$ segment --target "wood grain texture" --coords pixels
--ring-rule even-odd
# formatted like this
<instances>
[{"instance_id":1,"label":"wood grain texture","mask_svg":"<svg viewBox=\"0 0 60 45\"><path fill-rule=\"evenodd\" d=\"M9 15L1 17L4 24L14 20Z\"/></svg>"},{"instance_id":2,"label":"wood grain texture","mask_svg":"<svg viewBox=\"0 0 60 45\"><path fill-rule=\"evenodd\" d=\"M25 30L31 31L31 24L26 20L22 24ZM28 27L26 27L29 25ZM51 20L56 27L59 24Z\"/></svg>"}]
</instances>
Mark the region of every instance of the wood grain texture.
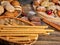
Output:
<instances>
[{"instance_id":1,"label":"wood grain texture","mask_svg":"<svg viewBox=\"0 0 60 45\"><path fill-rule=\"evenodd\" d=\"M56 31L53 33L50 34L52 35L39 35L39 37L38 41L34 44L32 45L60 45L60 32Z\"/></svg>"},{"instance_id":2,"label":"wood grain texture","mask_svg":"<svg viewBox=\"0 0 60 45\"><path fill-rule=\"evenodd\" d=\"M60 42L54 41L38 41L33 45L60 45Z\"/></svg>"}]
</instances>

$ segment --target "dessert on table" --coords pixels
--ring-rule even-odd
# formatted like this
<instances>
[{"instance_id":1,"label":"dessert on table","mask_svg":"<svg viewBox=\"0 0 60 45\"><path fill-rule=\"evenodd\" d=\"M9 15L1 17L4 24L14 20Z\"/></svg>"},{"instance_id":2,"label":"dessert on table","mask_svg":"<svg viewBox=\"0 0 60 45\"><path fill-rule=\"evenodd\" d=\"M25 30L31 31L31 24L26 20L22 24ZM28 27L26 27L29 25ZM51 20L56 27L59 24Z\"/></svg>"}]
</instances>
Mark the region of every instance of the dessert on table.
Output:
<instances>
[{"instance_id":1,"label":"dessert on table","mask_svg":"<svg viewBox=\"0 0 60 45\"><path fill-rule=\"evenodd\" d=\"M19 0L1 0L0 3L1 3L0 6L1 7L0 12L0 16L7 16L12 17L16 17L22 13L22 7L18 1Z\"/></svg>"},{"instance_id":2,"label":"dessert on table","mask_svg":"<svg viewBox=\"0 0 60 45\"><path fill-rule=\"evenodd\" d=\"M48 24L54 27L59 27L60 27L60 20L59 22L60 18L60 0L34 0L33 2L33 6L34 10L40 18L44 19L45 21L45 19L50 23ZM46 21L43 22L48 23ZM50 24L53 23L54 25ZM54 26L55 24L56 26ZM58 25L59 26L57 26L57 25ZM59 30L60 30L60 29L59 28Z\"/></svg>"}]
</instances>

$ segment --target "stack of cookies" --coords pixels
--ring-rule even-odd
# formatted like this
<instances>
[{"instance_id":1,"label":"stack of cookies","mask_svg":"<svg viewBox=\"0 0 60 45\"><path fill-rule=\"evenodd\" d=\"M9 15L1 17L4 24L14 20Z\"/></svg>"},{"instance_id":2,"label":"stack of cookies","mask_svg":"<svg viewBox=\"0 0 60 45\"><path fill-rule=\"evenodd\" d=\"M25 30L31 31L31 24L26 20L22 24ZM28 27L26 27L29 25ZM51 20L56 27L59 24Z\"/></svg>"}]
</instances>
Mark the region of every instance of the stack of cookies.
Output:
<instances>
[{"instance_id":1,"label":"stack of cookies","mask_svg":"<svg viewBox=\"0 0 60 45\"><path fill-rule=\"evenodd\" d=\"M56 17L60 17L60 0L34 0L33 3L33 7L36 12L43 12L47 14L48 15Z\"/></svg>"},{"instance_id":2,"label":"stack of cookies","mask_svg":"<svg viewBox=\"0 0 60 45\"><path fill-rule=\"evenodd\" d=\"M0 16L4 16L15 17L19 15L21 12L22 14L22 8L20 3L16 0L1 0L0 3L1 1L0 8Z\"/></svg>"}]
</instances>

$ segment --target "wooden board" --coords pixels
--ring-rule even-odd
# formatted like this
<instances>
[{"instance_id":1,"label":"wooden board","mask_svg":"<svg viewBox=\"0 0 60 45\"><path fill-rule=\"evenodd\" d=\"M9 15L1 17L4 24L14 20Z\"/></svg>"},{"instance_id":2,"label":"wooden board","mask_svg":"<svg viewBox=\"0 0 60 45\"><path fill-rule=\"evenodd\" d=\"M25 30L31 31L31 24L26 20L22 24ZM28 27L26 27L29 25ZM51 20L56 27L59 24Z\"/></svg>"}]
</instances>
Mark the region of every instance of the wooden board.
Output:
<instances>
[{"instance_id":1,"label":"wooden board","mask_svg":"<svg viewBox=\"0 0 60 45\"><path fill-rule=\"evenodd\" d=\"M34 44L32 45L60 45L60 32L56 31L54 32L50 35L39 35L39 37L38 41Z\"/></svg>"},{"instance_id":2,"label":"wooden board","mask_svg":"<svg viewBox=\"0 0 60 45\"><path fill-rule=\"evenodd\" d=\"M60 45L60 42L54 41L38 41L33 45Z\"/></svg>"}]
</instances>

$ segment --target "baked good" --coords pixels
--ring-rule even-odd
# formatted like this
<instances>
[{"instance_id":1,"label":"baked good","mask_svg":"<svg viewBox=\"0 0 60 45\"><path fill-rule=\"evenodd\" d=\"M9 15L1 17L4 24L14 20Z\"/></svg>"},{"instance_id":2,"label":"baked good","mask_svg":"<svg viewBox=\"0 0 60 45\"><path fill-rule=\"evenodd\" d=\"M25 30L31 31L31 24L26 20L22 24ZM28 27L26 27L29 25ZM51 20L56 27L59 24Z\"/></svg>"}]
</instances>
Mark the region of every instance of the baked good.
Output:
<instances>
[{"instance_id":1,"label":"baked good","mask_svg":"<svg viewBox=\"0 0 60 45\"><path fill-rule=\"evenodd\" d=\"M15 0L16 1L12 1L11 3L14 7L22 5L17 1Z\"/></svg>"},{"instance_id":2,"label":"baked good","mask_svg":"<svg viewBox=\"0 0 60 45\"><path fill-rule=\"evenodd\" d=\"M60 17L59 15L60 15L60 0L43 0L39 6L37 6L35 5L35 7L33 6L34 10L38 13L40 12L46 13L46 15L52 16L52 17ZM34 1L33 1L34 2ZM35 2L36 3L36 2ZM34 4L33 5L34 5ZM54 16L53 16L54 15Z\"/></svg>"},{"instance_id":3,"label":"baked good","mask_svg":"<svg viewBox=\"0 0 60 45\"><path fill-rule=\"evenodd\" d=\"M33 0L33 4L34 10L36 10L36 6L37 8L41 3L43 0Z\"/></svg>"},{"instance_id":4,"label":"baked good","mask_svg":"<svg viewBox=\"0 0 60 45\"><path fill-rule=\"evenodd\" d=\"M20 13L18 11L10 12L6 11L4 14L6 16L11 17L15 17Z\"/></svg>"},{"instance_id":5,"label":"baked good","mask_svg":"<svg viewBox=\"0 0 60 45\"><path fill-rule=\"evenodd\" d=\"M8 1L11 2L15 0L0 0L3 1Z\"/></svg>"},{"instance_id":6,"label":"baked good","mask_svg":"<svg viewBox=\"0 0 60 45\"><path fill-rule=\"evenodd\" d=\"M0 5L0 16L3 12L4 14L4 10L3 6Z\"/></svg>"},{"instance_id":7,"label":"baked good","mask_svg":"<svg viewBox=\"0 0 60 45\"><path fill-rule=\"evenodd\" d=\"M58 0L52 0L52 2L57 3L60 1Z\"/></svg>"},{"instance_id":8,"label":"baked good","mask_svg":"<svg viewBox=\"0 0 60 45\"><path fill-rule=\"evenodd\" d=\"M2 14L3 16L18 17L18 15L20 15L22 13L22 8L19 2L17 0L1 0L1 5L3 7L3 11L1 11L1 14L0 15ZM1 8L0 10L2 10ZM2 13L3 13L3 14Z\"/></svg>"},{"instance_id":9,"label":"baked good","mask_svg":"<svg viewBox=\"0 0 60 45\"><path fill-rule=\"evenodd\" d=\"M45 12L46 10L46 8L42 6L38 6L36 9L37 12Z\"/></svg>"},{"instance_id":10,"label":"baked good","mask_svg":"<svg viewBox=\"0 0 60 45\"><path fill-rule=\"evenodd\" d=\"M14 17L14 13L10 12L5 12L4 15L10 17Z\"/></svg>"},{"instance_id":11,"label":"baked good","mask_svg":"<svg viewBox=\"0 0 60 45\"><path fill-rule=\"evenodd\" d=\"M16 0L14 1L11 2L11 3L15 8L15 10L22 11L22 8L20 3Z\"/></svg>"},{"instance_id":12,"label":"baked good","mask_svg":"<svg viewBox=\"0 0 60 45\"><path fill-rule=\"evenodd\" d=\"M60 18L60 10L58 10L57 13Z\"/></svg>"},{"instance_id":13,"label":"baked good","mask_svg":"<svg viewBox=\"0 0 60 45\"><path fill-rule=\"evenodd\" d=\"M2 0L1 5L3 5L6 10L10 12L14 12L15 10L15 8L7 1L3 1Z\"/></svg>"}]
</instances>

